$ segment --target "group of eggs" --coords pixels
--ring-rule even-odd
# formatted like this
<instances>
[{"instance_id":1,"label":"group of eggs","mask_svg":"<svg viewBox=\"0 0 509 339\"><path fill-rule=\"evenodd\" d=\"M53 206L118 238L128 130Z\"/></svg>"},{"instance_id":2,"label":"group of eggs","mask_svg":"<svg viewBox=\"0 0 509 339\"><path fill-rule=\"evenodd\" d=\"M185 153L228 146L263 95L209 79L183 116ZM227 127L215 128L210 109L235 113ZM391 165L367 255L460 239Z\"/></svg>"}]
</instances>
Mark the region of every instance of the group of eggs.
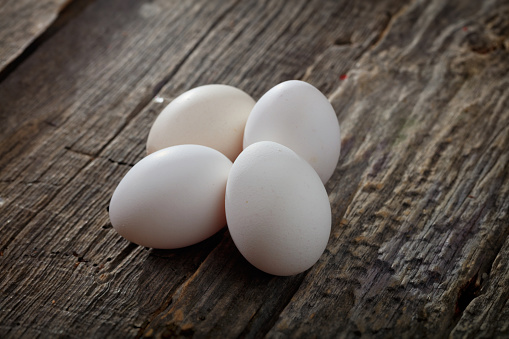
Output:
<instances>
[{"instance_id":1,"label":"group of eggs","mask_svg":"<svg viewBox=\"0 0 509 339\"><path fill-rule=\"evenodd\" d=\"M319 259L327 244L331 229L331 207L324 185L332 175L338 162L340 150L340 128L333 107L320 91L306 82L293 80L281 83L268 91L256 103L248 94L232 86L214 84L195 88L184 93L172 101L156 119L149 133L147 144L148 155L131 168L114 191L109 208L110 220L117 232L127 240L146 247L169 249L179 248L195 244L211 236L227 224L232 238L239 251L249 262L261 270L271 274L284 276L297 274L308 269Z\"/></svg>"}]
</instances>

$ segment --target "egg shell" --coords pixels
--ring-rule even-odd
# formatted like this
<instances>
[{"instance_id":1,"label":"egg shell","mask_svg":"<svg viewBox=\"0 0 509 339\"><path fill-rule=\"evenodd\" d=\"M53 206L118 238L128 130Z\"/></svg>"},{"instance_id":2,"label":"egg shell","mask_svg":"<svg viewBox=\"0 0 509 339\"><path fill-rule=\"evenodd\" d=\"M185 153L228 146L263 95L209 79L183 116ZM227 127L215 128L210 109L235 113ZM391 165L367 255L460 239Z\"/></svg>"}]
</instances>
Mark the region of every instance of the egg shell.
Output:
<instances>
[{"instance_id":1,"label":"egg shell","mask_svg":"<svg viewBox=\"0 0 509 339\"><path fill-rule=\"evenodd\" d=\"M255 101L247 94L241 90L231 86L218 84L212 84L194 88L182 94L176 98L159 114L151 128L147 142L147 154L169 146L184 144L196 144L211 147L223 153L233 162L242 150L243 134L246 121Z\"/></svg>"},{"instance_id":2,"label":"egg shell","mask_svg":"<svg viewBox=\"0 0 509 339\"><path fill-rule=\"evenodd\" d=\"M308 83L296 80L292 80L278 84L263 95L253 108L246 123L243 142L244 148L256 142L267 140L282 144L290 148L310 163L319 175L324 184L329 180L336 168L340 153L340 129L337 117L333 108L326 97L317 89Z\"/></svg>"},{"instance_id":3,"label":"egg shell","mask_svg":"<svg viewBox=\"0 0 509 339\"><path fill-rule=\"evenodd\" d=\"M127 240L146 247L169 249L184 247L197 243L211 236L225 225L225 190L227 178L232 162L218 151L204 146L196 145L179 145L160 150L149 155L137 163L124 177L116 188L110 201L109 212L111 222L116 231Z\"/></svg>"},{"instance_id":4,"label":"egg shell","mask_svg":"<svg viewBox=\"0 0 509 339\"><path fill-rule=\"evenodd\" d=\"M311 267L319 258L327 245L331 229L331 209L327 193L318 175L308 163L289 148L273 142L266 141L253 144L246 148L239 156L233 165L227 181L225 204L228 229L235 244L244 257L252 264L261 270L274 275L286 276L300 273Z\"/></svg>"}]
</instances>

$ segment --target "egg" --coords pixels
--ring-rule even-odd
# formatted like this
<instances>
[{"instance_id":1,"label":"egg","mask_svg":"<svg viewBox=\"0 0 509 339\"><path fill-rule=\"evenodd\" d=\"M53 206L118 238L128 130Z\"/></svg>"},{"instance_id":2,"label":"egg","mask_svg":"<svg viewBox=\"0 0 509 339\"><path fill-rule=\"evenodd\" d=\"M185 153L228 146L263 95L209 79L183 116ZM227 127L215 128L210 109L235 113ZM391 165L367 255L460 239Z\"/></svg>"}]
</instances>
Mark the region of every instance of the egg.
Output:
<instances>
[{"instance_id":1,"label":"egg","mask_svg":"<svg viewBox=\"0 0 509 339\"><path fill-rule=\"evenodd\" d=\"M166 249L179 248L195 244L209 237L225 226L225 188L228 175L232 162L220 152L208 147L199 145L179 145L160 150L148 155L131 168L118 185L112 196L109 207L110 220L115 230L122 236L132 242L146 247Z\"/></svg>"},{"instance_id":2,"label":"egg","mask_svg":"<svg viewBox=\"0 0 509 339\"><path fill-rule=\"evenodd\" d=\"M315 170L302 158L289 148L271 141L266 141L251 144L240 154L233 165L229 174L226 188L225 205L228 229L237 248L248 261L260 270L275 275L285 276L297 274L310 268L319 258L326 247L331 232L331 209L327 193L321 180Z\"/></svg>"},{"instance_id":3,"label":"egg","mask_svg":"<svg viewBox=\"0 0 509 339\"><path fill-rule=\"evenodd\" d=\"M244 149L255 142L264 141L273 141L287 146L309 162L319 175L324 184L329 180L336 168L340 153L340 129L337 117L333 108L326 97L315 87L303 81L292 80L281 83L271 89L262 96L253 108L246 123L243 141Z\"/></svg>"},{"instance_id":4,"label":"egg","mask_svg":"<svg viewBox=\"0 0 509 339\"><path fill-rule=\"evenodd\" d=\"M243 134L246 121L255 101L247 94L241 90L231 86L218 84L212 84L194 88L180 95L164 108L153 124L149 133L147 143L147 155L166 147L182 144L196 144L210 147L219 151L233 161L243 149Z\"/></svg>"}]
</instances>

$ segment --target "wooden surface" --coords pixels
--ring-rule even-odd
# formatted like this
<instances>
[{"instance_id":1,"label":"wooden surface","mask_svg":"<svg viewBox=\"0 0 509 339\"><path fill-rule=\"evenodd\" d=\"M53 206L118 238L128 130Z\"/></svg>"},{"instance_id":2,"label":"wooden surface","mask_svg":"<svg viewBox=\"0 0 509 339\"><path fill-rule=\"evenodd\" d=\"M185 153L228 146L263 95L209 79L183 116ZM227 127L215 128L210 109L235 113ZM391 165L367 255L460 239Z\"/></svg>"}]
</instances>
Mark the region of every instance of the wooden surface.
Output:
<instances>
[{"instance_id":1,"label":"wooden surface","mask_svg":"<svg viewBox=\"0 0 509 339\"><path fill-rule=\"evenodd\" d=\"M66 1L45 0L32 7L12 11L12 0L0 9L0 67L6 69L0 82L0 328L0 337L213 337L438 337L509 337L509 0L372 1L218 1L108 0L71 2L66 10L73 14L46 29L53 32L39 39L51 19L35 30L29 23L41 13L52 18ZM302 79L318 87L332 101L342 128L342 153L335 173L327 185L333 212L332 234L327 249L317 264L297 277L274 277L258 271L241 257L225 228L207 241L181 250L150 250L126 242L110 226L107 209L112 192L124 174L143 157L145 142L152 121L170 100L189 88L208 83L223 83L239 87L258 99L266 90L287 79ZM17 47L4 49L6 35ZM37 39L37 49L26 45Z\"/></svg>"},{"instance_id":2,"label":"wooden surface","mask_svg":"<svg viewBox=\"0 0 509 339\"><path fill-rule=\"evenodd\" d=\"M0 6L0 72L7 66L13 62L37 38L47 30L57 17L60 11L68 4L70 0L46 0L42 1L34 0L3 0Z\"/></svg>"}]
</instances>

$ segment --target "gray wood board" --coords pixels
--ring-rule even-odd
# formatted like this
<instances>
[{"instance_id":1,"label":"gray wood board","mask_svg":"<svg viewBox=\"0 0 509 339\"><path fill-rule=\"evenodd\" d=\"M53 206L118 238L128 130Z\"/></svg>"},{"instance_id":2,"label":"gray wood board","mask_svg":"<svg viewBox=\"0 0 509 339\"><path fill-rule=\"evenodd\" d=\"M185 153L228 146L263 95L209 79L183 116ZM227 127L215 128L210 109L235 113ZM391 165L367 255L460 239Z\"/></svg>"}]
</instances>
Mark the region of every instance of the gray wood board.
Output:
<instances>
[{"instance_id":1,"label":"gray wood board","mask_svg":"<svg viewBox=\"0 0 509 339\"><path fill-rule=\"evenodd\" d=\"M0 83L0 284L0 337L67 336L74 337L193 336L344 337L369 336L484 337L509 335L508 211L509 203L509 1L348 1L205 1L187 2L106 0L93 2L45 41ZM107 209L112 192L124 174L144 156L146 136L156 116L172 98L193 87L209 83L223 83L239 87L258 99L267 89L288 78L309 81L330 98L342 127L342 153L336 171L327 186L333 212L332 235L324 255L312 269L294 277L274 277L259 271L241 257L225 228L207 241L181 250L150 250L126 242L110 226Z\"/></svg>"},{"instance_id":2,"label":"gray wood board","mask_svg":"<svg viewBox=\"0 0 509 339\"><path fill-rule=\"evenodd\" d=\"M0 72L13 61L39 36L53 23L62 9L69 4L72 0L3 0L0 6Z\"/></svg>"}]
</instances>

